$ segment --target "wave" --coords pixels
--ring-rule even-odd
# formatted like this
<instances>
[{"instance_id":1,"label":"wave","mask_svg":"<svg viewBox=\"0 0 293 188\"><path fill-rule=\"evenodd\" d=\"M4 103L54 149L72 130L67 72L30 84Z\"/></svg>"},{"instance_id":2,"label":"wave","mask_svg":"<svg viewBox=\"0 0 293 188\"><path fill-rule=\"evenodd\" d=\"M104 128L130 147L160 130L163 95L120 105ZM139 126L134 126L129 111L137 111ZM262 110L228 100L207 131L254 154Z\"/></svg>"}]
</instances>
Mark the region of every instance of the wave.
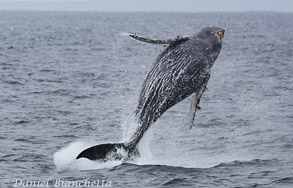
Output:
<instances>
[{"instance_id":1,"label":"wave","mask_svg":"<svg viewBox=\"0 0 293 188\"><path fill-rule=\"evenodd\" d=\"M274 163L278 161L278 159L251 159L253 160L244 161L240 161L236 160L231 162L225 163L221 163L218 165L214 166L214 168L229 167L238 166L236 167L240 166L244 166L259 165L263 165L270 164Z\"/></svg>"}]
</instances>

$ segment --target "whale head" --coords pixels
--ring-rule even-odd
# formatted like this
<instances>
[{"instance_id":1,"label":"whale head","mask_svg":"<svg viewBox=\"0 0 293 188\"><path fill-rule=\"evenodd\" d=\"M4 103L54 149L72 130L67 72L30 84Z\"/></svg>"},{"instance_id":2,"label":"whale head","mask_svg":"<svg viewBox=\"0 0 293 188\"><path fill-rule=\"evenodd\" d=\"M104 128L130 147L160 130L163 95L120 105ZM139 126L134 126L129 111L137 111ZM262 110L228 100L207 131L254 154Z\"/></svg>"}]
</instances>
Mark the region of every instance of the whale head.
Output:
<instances>
[{"instance_id":1,"label":"whale head","mask_svg":"<svg viewBox=\"0 0 293 188\"><path fill-rule=\"evenodd\" d=\"M197 38L198 37L202 39L207 39L211 41L222 43L222 41L224 36L225 30L218 27L208 27L203 29L197 34Z\"/></svg>"}]
</instances>

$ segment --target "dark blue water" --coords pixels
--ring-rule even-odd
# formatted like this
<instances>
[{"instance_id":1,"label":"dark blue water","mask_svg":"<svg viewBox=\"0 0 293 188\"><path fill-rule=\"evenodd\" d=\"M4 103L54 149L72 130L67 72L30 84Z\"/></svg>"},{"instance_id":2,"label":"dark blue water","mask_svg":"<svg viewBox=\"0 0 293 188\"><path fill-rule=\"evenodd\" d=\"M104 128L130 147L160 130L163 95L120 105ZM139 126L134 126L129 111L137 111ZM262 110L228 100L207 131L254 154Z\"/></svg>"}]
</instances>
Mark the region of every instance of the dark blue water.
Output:
<instances>
[{"instance_id":1,"label":"dark blue water","mask_svg":"<svg viewBox=\"0 0 293 188\"><path fill-rule=\"evenodd\" d=\"M43 187L91 187L111 187L287 187L293 187L293 14L260 12L233 13L118 13L76 12L8 12L0 12L0 141L1 145L0 162L0 187L12 186L19 187L29 186L31 182L48 181ZM153 38L163 39L175 37L179 35L191 35L208 26L217 26L226 29L222 51L213 68L208 87L201 100L201 110L197 113L193 129L189 130L189 116L190 98L169 109L149 131L140 144L141 157L130 163L124 163L120 161L94 162L85 159L74 160L78 153L88 146L108 142L126 141L130 136L135 128L133 117L142 83L157 55L163 50L164 46L141 43L128 37L126 33L135 33ZM29 187L42 187L36 184Z\"/></svg>"}]
</instances>

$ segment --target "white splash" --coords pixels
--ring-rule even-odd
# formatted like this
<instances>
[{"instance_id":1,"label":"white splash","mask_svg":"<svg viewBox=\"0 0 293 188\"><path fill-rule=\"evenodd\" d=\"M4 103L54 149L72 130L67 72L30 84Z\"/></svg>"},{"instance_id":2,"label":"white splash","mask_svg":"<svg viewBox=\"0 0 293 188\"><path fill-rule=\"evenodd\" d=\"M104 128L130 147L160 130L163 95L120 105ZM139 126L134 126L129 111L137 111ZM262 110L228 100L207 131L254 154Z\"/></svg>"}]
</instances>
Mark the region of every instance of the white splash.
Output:
<instances>
[{"instance_id":1,"label":"white splash","mask_svg":"<svg viewBox=\"0 0 293 188\"><path fill-rule=\"evenodd\" d=\"M153 157L151 151L151 142L153 137L153 133L151 127L150 127L148 131L145 133L143 137L139 143L138 148L140 155L137 159L134 159L133 163L138 165L142 165L151 164L153 163Z\"/></svg>"},{"instance_id":2,"label":"white splash","mask_svg":"<svg viewBox=\"0 0 293 188\"><path fill-rule=\"evenodd\" d=\"M61 149L54 154L53 159L54 163L58 170L62 171L63 170L84 170L97 169L112 168L115 166L119 165L123 162L122 161L116 160L108 160L107 162L101 161L93 161L83 158L76 160L77 155L82 151L87 148L97 144L98 143L93 143L80 141L76 141L76 142L71 143L67 146Z\"/></svg>"},{"instance_id":3,"label":"white splash","mask_svg":"<svg viewBox=\"0 0 293 188\"><path fill-rule=\"evenodd\" d=\"M138 124L134 122L136 121L135 118L134 114L129 114L131 113L126 114L126 113L121 117L122 119L122 125L123 135L121 141L122 142L126 142L130 140L131 138L131 137L137 128L138 126Z\"/></svg>"}]
</instances>

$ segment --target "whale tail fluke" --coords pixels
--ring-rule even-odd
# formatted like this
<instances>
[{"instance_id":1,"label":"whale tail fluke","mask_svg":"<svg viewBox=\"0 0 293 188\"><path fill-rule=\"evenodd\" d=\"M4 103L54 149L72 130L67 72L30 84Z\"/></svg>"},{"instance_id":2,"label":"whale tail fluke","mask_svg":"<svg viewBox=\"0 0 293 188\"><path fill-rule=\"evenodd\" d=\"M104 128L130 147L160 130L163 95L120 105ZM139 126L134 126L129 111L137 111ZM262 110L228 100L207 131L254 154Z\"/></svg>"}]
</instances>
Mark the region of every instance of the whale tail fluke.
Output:
<instances>
[{"instance_id":1,"label":"whale tail fluke","mask_svg":"<svg viewBox=\"0 0 293 188\"><path fill-rule=\"evenodd\" d=\"M102 144L90 147L81 152L76 158L77 159L82 158L86 158L92 160L105 160L109 158L111 158L119 160L123 158L123 152L119 152L121 151L119 150L126 151L126 148L124 144L122 143L109 143L105 144Z\"/></svg>"},{"instance_id":2,"label":"whale tail fluke","mask_svg":"<svg viewBox=\"0 0 293 188\"><path fill-rule=\"evenodd\" d=\"M106 161L110 159L115 160L124 160L130 158L130 157L138 155L138 151L135 145L127 145L127 146L123 143L105 143L107 144L102 144L90 147L81 152L76 158L77 159L82 158L86 158L90 160L102 160Z\"/></svg>"}]
</instances>

